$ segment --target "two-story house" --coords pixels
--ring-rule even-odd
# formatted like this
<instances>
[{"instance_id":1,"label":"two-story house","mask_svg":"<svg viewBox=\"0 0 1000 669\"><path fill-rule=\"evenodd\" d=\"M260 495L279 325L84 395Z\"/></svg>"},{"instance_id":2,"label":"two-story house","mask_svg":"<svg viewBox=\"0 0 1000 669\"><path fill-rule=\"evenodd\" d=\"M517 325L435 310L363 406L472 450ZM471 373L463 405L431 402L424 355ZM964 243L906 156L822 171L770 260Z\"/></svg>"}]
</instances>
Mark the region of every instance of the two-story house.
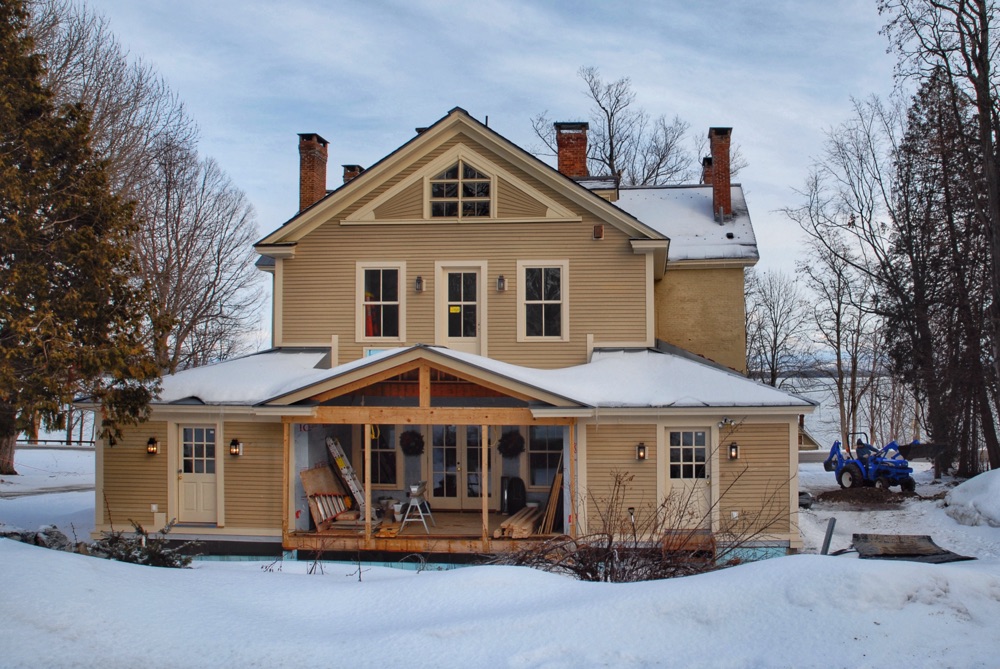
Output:
<instances>
[{"instance_id":1,"label":"two-story house","mask_svg":"<svg viewBox=\"0 0 1000 669\"><path fill-rule=\"evenodd\" d=\"M300 134L300 212L258 242L259 267L273 276L273 349L166 377L150 421L130 430L125 440L98 448L97 530L133 519L155 529L176 518L173 536L222 542L215 551L257 541L290 549L481 553L509 550L519 542L500 528L515 504L538 503L536 532L582 536L599 529L599 506L618 475L627 474L626 506L646 512L672 496L693 507L687 517L706 532L720 534L737 519L769 518L761 539L780 550L798 547L796 463L798 414L813 410L809 402L745 379L744 270L759 258L741 186L729 183L729 128L712 128L702 185L623 188L613 179L588 176L586 123L557 123L558 171L456 108L368 169L347 164L342 186L326 191L328 143L316 134ZM413 512L400 527L392 503ZM341 468L354 473L355 487L339 476Z\"/></svg>"}]
</instances>

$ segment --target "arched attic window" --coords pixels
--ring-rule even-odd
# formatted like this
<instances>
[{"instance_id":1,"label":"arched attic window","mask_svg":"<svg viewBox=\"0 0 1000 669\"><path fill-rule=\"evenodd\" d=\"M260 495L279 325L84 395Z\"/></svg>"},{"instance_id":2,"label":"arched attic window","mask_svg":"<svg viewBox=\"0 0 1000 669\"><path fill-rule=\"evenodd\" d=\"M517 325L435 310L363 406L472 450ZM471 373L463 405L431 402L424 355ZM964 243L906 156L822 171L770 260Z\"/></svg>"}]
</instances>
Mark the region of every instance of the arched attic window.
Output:
<instances>
[{"instance_id":1,"label":"arched attic window","mask_svg":"<svg viewBox=\"0 0 1000 669\"><path fill-rule=\"evenodd\" d=\"M477 170L460 159L458 162L430 179L430 213L433 218L466 218L489 217L491 213L491 177Z\"/></svg>"}]
</instances>

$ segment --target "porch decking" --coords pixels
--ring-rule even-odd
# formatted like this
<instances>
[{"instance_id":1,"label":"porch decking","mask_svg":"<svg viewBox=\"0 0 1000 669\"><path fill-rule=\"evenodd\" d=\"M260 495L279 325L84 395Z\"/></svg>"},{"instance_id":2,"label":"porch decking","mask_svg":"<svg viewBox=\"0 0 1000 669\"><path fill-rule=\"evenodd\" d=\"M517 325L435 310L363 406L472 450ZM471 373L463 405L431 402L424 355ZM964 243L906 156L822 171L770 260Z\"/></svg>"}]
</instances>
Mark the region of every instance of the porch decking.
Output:
<instances>
[{"instance_id":1,"label":"porch decking","mask_svg":"<svg viewBox=\"0 0 1000 669\"><path fill-rule=\"evenodd\" d=\"M514 551L550 537L551 535L535 534L525 539L493 539L493 533L511 516L492 511L488 517L488 532L483 536L482 513L433 510L435 524L427 517L428 532L420 522L409 522L402 528L397 522L382 522L377 528L373 528L373 537L364 537L364 526L334 526L324 531L288 533L284 542L287 549L314 551L348 551L353 550L461 554L479 554Z\"/></svg>"}]
</instances>

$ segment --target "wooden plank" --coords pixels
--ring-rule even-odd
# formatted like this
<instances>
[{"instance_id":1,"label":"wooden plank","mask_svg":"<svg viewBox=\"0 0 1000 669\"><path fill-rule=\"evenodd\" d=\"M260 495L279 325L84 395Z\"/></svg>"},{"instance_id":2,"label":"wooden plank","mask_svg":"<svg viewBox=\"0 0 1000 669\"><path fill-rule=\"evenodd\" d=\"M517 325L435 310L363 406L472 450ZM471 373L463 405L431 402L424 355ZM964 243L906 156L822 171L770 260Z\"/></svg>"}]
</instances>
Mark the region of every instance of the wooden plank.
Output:
<instances>
[{"instance_id":1,"label":"wooden plank","mask_svg":"<svg viewBox=\"0 0 1000 669\"><path fill-rule=\"evenodd\" d=\"M551 534L554 523L559 497L562 491L563 473L561 469L555 474L550 491L541 528L543 534Z\"/></svg>"}]
</instances>

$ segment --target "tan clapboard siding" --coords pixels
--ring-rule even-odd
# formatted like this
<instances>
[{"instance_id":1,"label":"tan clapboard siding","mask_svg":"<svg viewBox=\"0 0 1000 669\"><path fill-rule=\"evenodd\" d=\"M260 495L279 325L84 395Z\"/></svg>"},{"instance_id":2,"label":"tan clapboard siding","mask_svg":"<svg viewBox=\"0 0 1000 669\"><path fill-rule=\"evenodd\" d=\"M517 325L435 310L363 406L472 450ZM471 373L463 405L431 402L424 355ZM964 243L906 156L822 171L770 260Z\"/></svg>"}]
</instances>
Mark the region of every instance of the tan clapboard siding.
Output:
<instances>
[{"instance_id":1,"label":"tan clapboard siding","mask_svg":"<svg viewBox=\"0 0 1000 669\"><path fill-rule=\"evenodd\" d=\"M167 513L167 492L168 470L167 444L168 440L167 423L160 421L151 421L137 426L125 428L123 437L112 447L103 446L104 471L104 499L96 501L100 506L104 523L111 523L115 530L132 531L130 520L134 520L152 532L163 528L151 527L153 516L150 504L158 504L160 512ZM156 437L161 448L157 455L149 455L146 450L149 437Z\"/></svg>"},{"instance_id":2,"label":"tan clapboard siding","mask_svg":"<svg viewBox=\"0 0 1000 669\"><path fill-rule=\"evenodd\" d=\"M632 475L633 479L628 483L622 508L635 507L642 516L651 512L657 504L657 469L656 452L657 426L652 424L646 425L629 425L606 424L604 425L587 425L586 458L586 477L588 490L584 491L588 514L588 532L602 531L600 509L605 508L604 501L611 492L616 472ZM647 445L647 460L641 463L635 459L635 447L641 441Z\"/></svg>"},{"instance_id":3,"label":"tan clapboard siding","mask_svg":"<svg viewBox=\"0 0 1000 669\"><path fill-rule=\"evenodd\" d=\"M423 215L423 181L418 181L404 190L384 204L376 208L374 212L377 220L393 220L398 219L407 220L420 219Z\"/></svg>"},{"instance_id":4,"label":"tan clapboard siding","mask_svg":"<svg viewBox=\"0 0 1000 669\"><path fill-rule=\"evenodd\" d=\"M741 268L730 269L668 270L663 280L655 285L657 333L658 338L742 372L746 369L744 274Z\"/></svg>"},{"instance_id":5,"label":"tan clapboard siding","mask_svg":"<svg viewBox=\"0 0 1000 669\"><path fill-rule=\"evenodd\" d=\"M723 523L730 522L735 510L743 520L759 518L761 522L769 518L779 519L767 528L775 532L789 532L789 457L790 429L788 423L743 425L732 435L725 438L720 450L720 516ZM739 445L739 459L734 461L728 460L728 445L735 440ZM763 529L757 521L755 529Z\"/></svg>"},{"instance_id":6,"label":"tan clapboard siding","mask_svg":"<svg viewBox=\"0 0 1000 669\"><path fill-rule=\"evenodd\" d=\"M332 213L331 220L339 220L346 217L367 205L425 166L425 165L460 143L472 144L464 134L458 133L435 148L422 155L418 160L401 168L377 187L354 202L348 207L341 211ZM422 208L420 213L422 217Z\"/></svg>"},{"instance_id":7,"label":"tan clapboard siding","mask_svg":"<svg viewBox=\"0 0 1000 669\"><path fill-rule=\"evenodd\" d=\"M283 431L281 424L227 422L224 427L227 439L238 438L243 445L243 455L236 457L228 456L228 443L223 447L220 457L225 457L225 487L226 527L281 528Z\"/></svg>"},{"instance_id":8,"label":"tan clapboard siding","mask_svg":"<svg viewBox=\"0 0 1000 669\"><path fill-rule=\"evenodd\" d=\"M559 367L586 361L586 336L591 333L599 341L643 341L645 337L645 257L632 253L627 236L616 229L608 230L603 241L592 240L594 219L588 217L578 223L532 223L476 222L457 224L342 226L330 223L319 227L299 243L295 258L284 261L283 344L324 342L339 334L341 362L360 357L363 344L356 342L356 261L406 262L407 344L434 342L435 261L487 261L486 298L489 356L514 363L538 367ZM570 342L516 343L517 261L569 259ZM494 287L499 273L508 279L508 291L498 294ZM416 294L412 286L418 274L426 279L425 293Z\"/></svg>"},{"instance_id":9,"label":"tan clapboard siding","mask_svg":"<svg viewBox=\"0 0 1000 669\"><path fill-rule=\"evenodd\" d=\"M547 207L523 191L502 178L498 180L497 207L497 217L502 218L540 218L545 216Z\"/></svg>"}]
</instances>

